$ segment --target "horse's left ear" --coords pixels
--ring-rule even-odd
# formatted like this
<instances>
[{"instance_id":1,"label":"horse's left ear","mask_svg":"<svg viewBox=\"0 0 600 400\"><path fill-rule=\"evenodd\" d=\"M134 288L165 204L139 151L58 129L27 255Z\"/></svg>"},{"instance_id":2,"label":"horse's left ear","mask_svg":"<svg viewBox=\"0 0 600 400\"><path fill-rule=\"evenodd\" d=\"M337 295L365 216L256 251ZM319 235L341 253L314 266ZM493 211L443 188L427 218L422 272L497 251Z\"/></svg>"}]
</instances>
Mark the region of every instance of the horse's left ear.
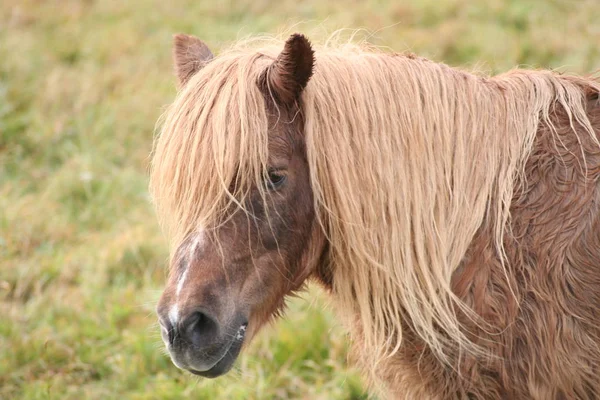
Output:
<instances>
[{"instance_id":1,"label":"horse's left ear","mask_svg":"<svg viewBox=\"0 0 600 400\"><path fill-rule=\"evenodd\" d=\"M264 72L259 79L258 84L267 97L273 97L275 101L282 105L291 105L298 99L301 93L306 86L313 72L314 61L314 53L308 39L303 34L293 34L286 42L282 51L277 58Z\"/></svg>"},{"instance_id":2,"label":"horse's left ear","mask_svg":"<svg viewBox=\"0 0 600 400\"><path fill-rule=\"evenodd\" d=\"M173 57L176 75L178 76L180 86L183 86L192 76L206 65L213 57L212 53L205 43L193 35L178 34L173 37Z\"/></svg>"}]
</instances>

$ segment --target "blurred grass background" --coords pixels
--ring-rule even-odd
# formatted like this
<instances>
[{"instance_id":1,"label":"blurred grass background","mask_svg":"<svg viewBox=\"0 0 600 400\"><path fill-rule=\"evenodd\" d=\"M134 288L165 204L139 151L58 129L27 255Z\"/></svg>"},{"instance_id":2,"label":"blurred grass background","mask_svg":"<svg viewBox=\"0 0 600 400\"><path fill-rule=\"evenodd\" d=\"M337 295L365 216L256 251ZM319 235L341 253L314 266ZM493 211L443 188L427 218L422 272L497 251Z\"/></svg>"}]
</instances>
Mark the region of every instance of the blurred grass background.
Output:
<instances>
[{"instance_id":1,"label":"blurred grass background","mask_svg":"<svg viewBox=\"0 0 600 400\"><path fill-rule=\"evenodd\" d=\"M578 74L600 69L600 10L597 0L377 0L357 1L241 0L237 1L3 0L0 6L0 399L166 399L187 398L212 399L367 399L359 375L346 364L346 339L322 293L313 287L303 299L292 299L286 319L265 330L240 360L233 374L215 381L200 380L176 369L163 353L153 308L164 281L167 251L153 215L146 190L148 161L155 121L176 93L170 54L172 33L193 33L206 41L215 52L238 38L257 33L278 33L301 21L296 30L326 34L340 27L363 28L376 32L368 41L400 51L410 50L435 60L495 73L517 66L557 68Z\"/></svg>"}]
</instances>

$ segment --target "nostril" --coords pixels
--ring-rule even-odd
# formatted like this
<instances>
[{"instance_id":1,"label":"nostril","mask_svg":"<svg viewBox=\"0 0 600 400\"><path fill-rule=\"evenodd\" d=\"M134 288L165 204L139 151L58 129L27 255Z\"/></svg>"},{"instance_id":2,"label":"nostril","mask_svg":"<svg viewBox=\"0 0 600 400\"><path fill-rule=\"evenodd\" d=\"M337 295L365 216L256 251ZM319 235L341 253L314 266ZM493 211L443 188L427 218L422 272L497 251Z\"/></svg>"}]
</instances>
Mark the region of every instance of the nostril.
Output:
<instances>
[{"instance_id":1,"label":"nostril","mask_svg":"<svg viewBox=\"0 0 600 400\"><path fill-rule=\"evenodd\" d=\"M187 318L182 327L185 336L192 345L199 347L204 347L211 344L215 339L218 333L218 324L214 319L205 313L199 311L194 313Z\"/></svg>"},{"instance_id":2,"label":"nostril","mask_svg":"<svg viewBox=\"0 0 600 400\"><path fill-rule=\"evenodd\" d=\"M159 323L161 331L161 335L164 341L172 345L174 344L175 337L175 333L173 328L171 324L169 322L162 319L159 319Z\"/></svg>"}]
</instances>

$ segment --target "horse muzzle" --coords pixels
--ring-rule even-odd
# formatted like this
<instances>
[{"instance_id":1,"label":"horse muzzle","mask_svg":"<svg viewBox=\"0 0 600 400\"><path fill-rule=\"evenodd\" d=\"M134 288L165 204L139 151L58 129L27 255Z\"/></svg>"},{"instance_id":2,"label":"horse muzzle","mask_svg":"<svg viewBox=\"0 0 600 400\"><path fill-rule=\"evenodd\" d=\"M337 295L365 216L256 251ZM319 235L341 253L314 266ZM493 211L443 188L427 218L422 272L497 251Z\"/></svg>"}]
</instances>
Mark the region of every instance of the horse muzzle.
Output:
<instances>
[{"instance_id":1,"label":"horse muzzle","mask_svg":"<svg viewBox=\"0 0 600 400\"><path fill-rule=\"evenodd\" d=\"M205 311L198 309L185 318L178 320L167 314L166 318L159 313L159 321L161 328L161 335L173 362L178 368L186 370L197 375L209 378L215 378L228 372L232 367L240 352L244 342L248 323L246 318L239 316L230 323L223 326L215 318Z\"/></svg>"}]
</instances>

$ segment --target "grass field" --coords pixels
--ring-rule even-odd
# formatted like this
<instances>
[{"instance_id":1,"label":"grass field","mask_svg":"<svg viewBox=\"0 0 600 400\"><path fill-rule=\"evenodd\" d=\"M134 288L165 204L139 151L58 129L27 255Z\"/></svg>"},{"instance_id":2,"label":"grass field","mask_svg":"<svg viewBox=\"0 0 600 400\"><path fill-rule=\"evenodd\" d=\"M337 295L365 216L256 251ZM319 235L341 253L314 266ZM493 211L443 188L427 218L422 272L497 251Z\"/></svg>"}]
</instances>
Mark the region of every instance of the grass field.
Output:
<instances>
[{"instance_id":1,"label":"grass field","mask_svg":"<svg viewBox=\"0 0 600 400\"><path fill-rule=\"evenodd\" d=\"M277 33L301 22L296 29L322 37L339 27L362 28L377 32L369 41L401 51L410 50L438 61L494 73L520 65L584 73L600 69L600 9L596 0L434 0L302 1L293 0L185 1L3 0L0 4L0 399L219 399L367 399L360 377L346 364L346 338L323 294L313 287L304 298L291 300L286 319L265 330L243 356L233 374L215 381L200 380L176 369L164 354L153 309L165 278L166 245L158 229L147 194L147 168L155 122L175 93L170 51L172 33L183 32L199 35L216 51L238 38L257 33Z\"/></svg>"}]
</instances>

